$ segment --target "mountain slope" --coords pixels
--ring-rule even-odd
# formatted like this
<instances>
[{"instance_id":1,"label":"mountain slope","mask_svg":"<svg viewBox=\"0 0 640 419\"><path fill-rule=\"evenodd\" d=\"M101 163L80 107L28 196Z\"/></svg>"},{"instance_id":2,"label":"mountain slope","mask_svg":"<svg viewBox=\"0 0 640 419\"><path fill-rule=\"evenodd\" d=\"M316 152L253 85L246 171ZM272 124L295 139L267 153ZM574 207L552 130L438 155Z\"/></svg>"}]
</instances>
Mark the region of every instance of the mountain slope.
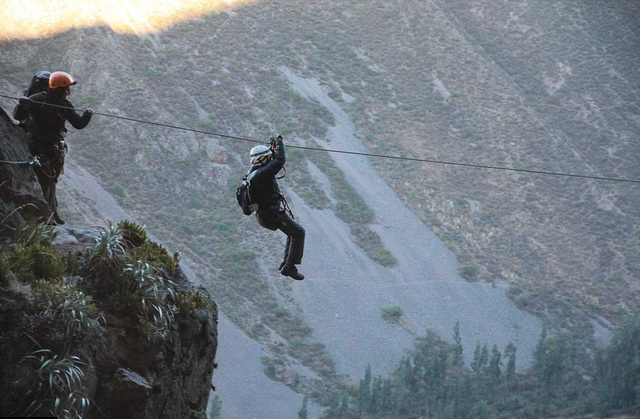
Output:
<instances>
[{"instance_id":1,"label":"mountain slope","mask_svg":"<svg viewBox=\"0 0 640 419\"><path fill-rule=\"evenodd\" d=\"M332 148L340 142L328 135L340 122L329 107L300 93L282 71L283 65L302 80L317 80L350 120L365 151L433 160L624 178L637 178L638 91L636 6L631 0L609 5L590 3L467 1L442 2L405 0L393 3L356 1L303 4L291 1L263 2L204 17L151 36L118 36L105 27L74 31L45 40L3 43L3 91L18 91L36 69L65 67L81 81L71 98L77 106L91 106L105 113L167 123L260 141L277 132L292 144ZM593 347L595 330L612 330L624 315L638 309L638 209L635 184L476 169L371 158L372 165L408 208L457 255L461 272L472 280L511 284L509 294L516 305L556 328L567 328ZM220 280L209 285L226 315L278 358L287 352L286 362L301 362L329 381L341 379L334 374L360 369L332 359L337 350L308 329L309 320L299 299L305 293L318 300L318 312L327 306L314 282L294 289L275 272L282 247L282 237L259 229L234 206L231 190L246 167L246 153L253 143L101 116L88 131L70 133L71 150L83 166L95 173L121 204L154 233L188 245L198 273L215 272ZM318 152L291 150L285 183L294 203L314 232L305 265L318 277L336 268L335 278L350 278L333 260L314 260L323 248L346 242L365 270L386 270L364 253L358 231L399 260L413 249L411 240L398 249L390 245L380 218L363 223L334 216L345 201L361 202L351 214L371 218L372 204L360 196L345 168L351 160L328 159ZM413 308L402 288L392 284L375 292L390 296L387 302L373 300L368 312L377 331L385 326L373 308L384 303ZM407 316L418 334L425 324L433 325L439 312L418 314L407 309ZM495 339L462 327L468 357L475 342ZM412 338L407 332L387 330L389 341ZM348 339L351 330L335 328L336 341ZM445 339L451 335L450 323L437 321ZM420 280L399 275L405 282ZM356 292L365 300L368 290Z\"/></svg>"}]
</instances>

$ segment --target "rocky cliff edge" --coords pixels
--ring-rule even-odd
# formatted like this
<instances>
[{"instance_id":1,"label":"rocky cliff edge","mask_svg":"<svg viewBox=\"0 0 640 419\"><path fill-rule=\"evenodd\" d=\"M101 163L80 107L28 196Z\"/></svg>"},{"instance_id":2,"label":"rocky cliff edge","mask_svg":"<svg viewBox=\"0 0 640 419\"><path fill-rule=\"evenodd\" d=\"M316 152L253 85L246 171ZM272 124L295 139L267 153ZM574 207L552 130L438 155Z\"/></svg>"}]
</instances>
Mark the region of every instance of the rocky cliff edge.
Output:
<instances>
[{"instance_id":1,"label":"rocky cliff edge","mask_svg":"<svg viewBox=\"0 0 640 419\"><path fill-rule=\"evenodd\" d=\"M180 269L178 253L170 255L164 247L148 239L143 228L128 220L89 229L45 225L47 209L31 165L0 163L0 416L54 416L68 418L205 418L217 348L217 307L207 291L190 283ZM27 162L29 157L23 134L4 111L0 110L0 161Z\"/></svg>"}]
</instances>

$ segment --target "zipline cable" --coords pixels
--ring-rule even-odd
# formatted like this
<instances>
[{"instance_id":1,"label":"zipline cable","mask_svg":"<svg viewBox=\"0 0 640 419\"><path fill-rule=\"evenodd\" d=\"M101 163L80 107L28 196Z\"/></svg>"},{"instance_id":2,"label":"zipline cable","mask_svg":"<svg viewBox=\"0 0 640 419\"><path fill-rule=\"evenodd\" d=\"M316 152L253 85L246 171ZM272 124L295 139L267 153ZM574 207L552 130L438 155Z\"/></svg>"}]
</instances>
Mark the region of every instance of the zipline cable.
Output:
<instances>
[{"instance_id":1,"label":"zipline cable","mask_svg":"<svg viewBox=\"0 0 640 419\"><path fill-rule=\"evenodd\" d=\"M319 151L331 153L352 155L377 158L435 164L483 169L507 171L541 175L577 178L605 181L632 183L640 184L640 180L636 179L620 178L601 176L577 174L529 169L513 168L489 165L448 161L442 160L388 155L335 149L310 147L293 145L288 145L287 148L294 148L311 151ZM263 140L257 140L236 136L169 124L144 120L118 115L99 112L94 111L94 114L107 117L173 129L197 133L226 139L230 139L255 143L264 144ZM59 105L39 102L44 105L66 109L75 109ZM17 100L21 98L0 94L0 97Z\"/></svg>"}]
</instances>

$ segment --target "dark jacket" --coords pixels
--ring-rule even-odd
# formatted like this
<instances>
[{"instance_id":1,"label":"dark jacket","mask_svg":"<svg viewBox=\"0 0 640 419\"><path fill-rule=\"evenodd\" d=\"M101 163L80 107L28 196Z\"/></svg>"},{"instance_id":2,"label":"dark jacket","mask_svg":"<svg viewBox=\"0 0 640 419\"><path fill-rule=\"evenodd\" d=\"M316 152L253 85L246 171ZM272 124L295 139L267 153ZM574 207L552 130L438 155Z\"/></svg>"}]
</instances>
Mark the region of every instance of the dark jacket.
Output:
<instances>
[{"instance_id":1,"label":"dark jacket","mask_svg":"<svg viewBox=\"0 0 640 419\"><path fill-rule=\"evenodd\" d=\"M263 166L253 166L249 173L255 172L252 176L251 181L253 193L257 196L256 200L259 206L258 215L261 217L268 217L278 212L280 203L282 196L276 176L283 167L286 161L285 148L282 140L276 140L275 158Z\"/></svg>"},{"instance_id":2,"label":"dark jacket","mask_svg":"<svg viewBox=\"0 0 640 419\"><path fill-rule=\"evenodd\" d=\"M59 98L52 94L48 91L44 91L33 95L29 97L30 101L23 104L19 104L14 110L14 118L17 120L27 120L30 142L37 146L45 146L55 144L64 138L66 131L65 122L69 121L72 126L77 129L81 129L87 126L90 121L92 115L88 112L84 112L81 116L75 109L69 100L65 98ZM51 104L63 107L48 106L44 104Z\"/></svg>"}]
</instances>

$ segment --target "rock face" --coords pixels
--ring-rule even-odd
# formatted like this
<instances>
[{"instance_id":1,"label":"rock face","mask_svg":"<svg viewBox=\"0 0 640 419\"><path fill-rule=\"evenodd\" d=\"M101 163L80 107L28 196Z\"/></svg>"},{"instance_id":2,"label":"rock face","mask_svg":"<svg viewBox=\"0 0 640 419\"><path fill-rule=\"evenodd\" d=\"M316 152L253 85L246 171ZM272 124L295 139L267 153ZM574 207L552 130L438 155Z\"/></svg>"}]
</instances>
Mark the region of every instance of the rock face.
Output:
<instances>
[{"instance_id":1,"label":"rock face","mask_svg":"<svg viewBox=\"0 0 640 419\"><path fill-rule=\"evenodd\" d=\"M166 338L143 336L135 326L135 320L107 315L104 322L88 330L82 331L70 328L56 316L39 308L29 287L14 289L0 285L0 407L0 417L26 413L33 401L51 405L51 395L41 394L42 375L37 370L42 363L30 357L37 350L46 349L59 358L77 356L84 375L78 394L90 400L89 408L84 417L145 419L170 418L205 418L217 346L217 312L201 309L188 313L177 313L174 326ZM178 281L187 281L181 275Z\"/></svg>"},{"instance_id":2,"label":"rock face","mask_svg":"<svg viewBox=\"0 0 640 419\"><path fill-rule=\"evenodd\" d=\"M171 326L158 332L150 315L143 322L140 308L154 301L134 283L134 288L121 289L102 298L86 298L88 292L99 289L103 281L94 277L90 281L82 266L87 264L96 241L95 232L78 228L55 227L56 237L44 246L41 241L16 244L6 238L22 221L37 220L48 215L48 209L33 171L28 165L1 164L0 169L0 232L0 276L0 417L20 415L50 416L53 412L62 417L109 418L118 419L205 418L217 348L217 308L207 291L190 283L177 264L177 255L171 258L161 246L153 244L154 255L164 255L174 262L170 272L158 273L172 288L162 299L171 309ZM23 134L4 111L0 111L0 161L27 161L28 153ZM148 257L147 264L153 265L153 257L141 254L131 260ZM127 261L122 260L119 271L126 273ZM59 267L57 276L47 276L47 272L55 271L56 262ZM93 316L88 320L79 314L85 311ZM87 312L87 303L94 307Z\"/></svg>"},{"instance_id":3,"label":"rock face","mask_svg":"<svg viewBox=\"0 0 640 419\"><path fill-rule=\"evenodd\" d=\"M28 164L0 163L0 220L5 226L12 227L25 220L29 220L48 217L50 213L47 205L42 196L41 190L32 167ZM11 119L4 109L0 109L0 159L4 162L29 162L29 152L24 132Z\"/></svg>"}]
</instances>

